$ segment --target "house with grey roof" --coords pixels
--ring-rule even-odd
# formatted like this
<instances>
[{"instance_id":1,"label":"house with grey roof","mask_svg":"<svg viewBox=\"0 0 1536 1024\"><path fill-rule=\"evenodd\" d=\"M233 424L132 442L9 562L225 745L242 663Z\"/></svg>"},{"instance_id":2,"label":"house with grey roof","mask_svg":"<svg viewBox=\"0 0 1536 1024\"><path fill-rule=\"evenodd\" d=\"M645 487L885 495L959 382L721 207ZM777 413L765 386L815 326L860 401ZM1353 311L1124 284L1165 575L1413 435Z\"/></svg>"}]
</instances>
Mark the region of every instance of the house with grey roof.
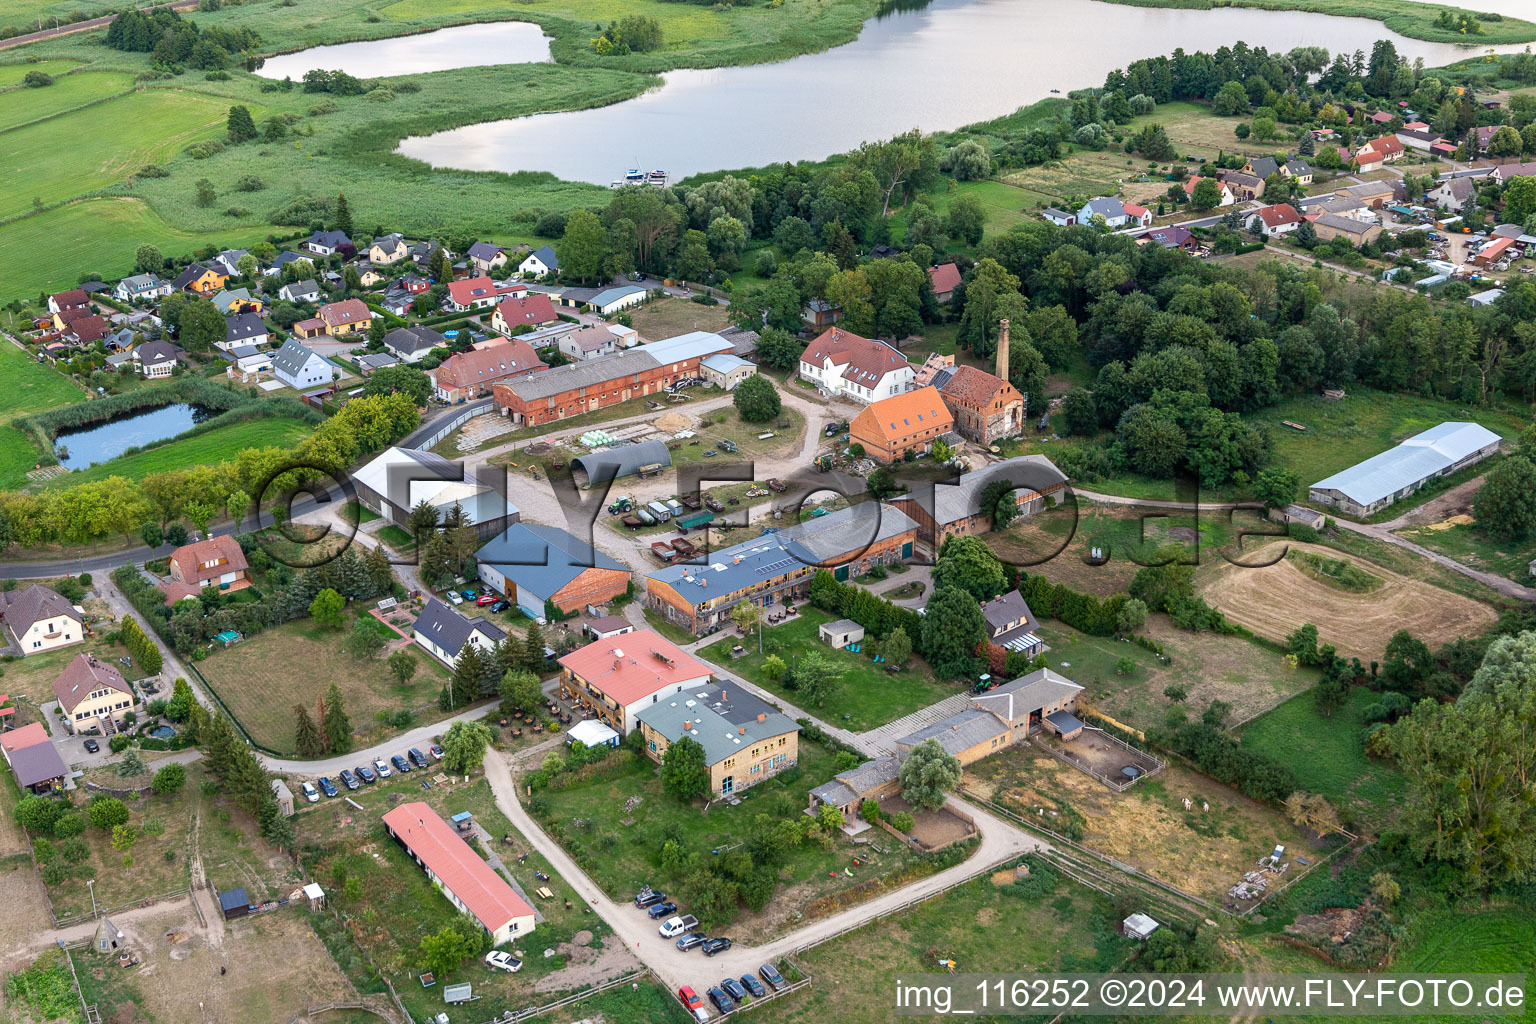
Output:
<instances>
[{"instance_id":1,"label":"house with grey roof","mask_svg":"<svg viewBox=\"0 0 1536 1024\"><path fill-rule=\"evenodd\" d=\"M1013 729L1010 723L991 711L972 707L927 725L894 741L897 759L904 762L916 747L932 739L949 754L959 759L962 765L967 765L1008 747L1013 741Z\"/></svg>"},{"instance_id":2,"label":"house with grey roof","mask_svg":"<svg viewBox=\"0 0 1536 1024\"><path fill-rule=\"evenodd\" d=\"M474 646L483 653L489 652L507 635L487 619L469 617L432 596L411 629L414 641L436 659L451 669L455 666L465 647Z\"/></svg>"},{"instance_id":3,"label":"house with grey roof","mask_svg":"<svg viewBox=\"0 0 1536 1024\"><path fill-rule=\"evenodd\" d=\"M732 391L748 377L757 375L758 365L731 353L721 352L706 357L700 361L700 373L706 383L726 391Z\"/></svg>"},{"instance_id":4,"label":"house with grey roof","mask_svg":"<svg viewBox=\"0 0 1536 1024\"><path fill-rule=\"evenodd\" d=\"M613 480L637 474L643 469L651 467L665 468L671 465L671 457L664 440L648 440L596 451L571 459L572 474L579 487L595 481Z\"/></svg>"},{"instance_id":5,"label":"house with grey roof","mask_svg":"<svg viewBox=\"0 0 1536 1024\"><path fill-rule=\"evenodd\" d=\"M1417 491L1430 480L1457 472L1496 453L1501 443L1500 435L1474 422L1445 422L1404 440L1395 447L1310 485L1309 497L1312 501L1352 515L1368 516Z\"/></svg>"},{"instance_id":6,"label":"house with grey roof","mask_svg":"<svg viewBox=\"0 0 1536 1024\"><path fill-rule=\"evenodd\" d=\"M326 256L332 255L339 251L345 246L351 246L351 242L343 231L315 231L303 244L303 248L309 252L317 255Z\"/></svg>"},{"instance_id":7,"label":"house with grey roof","mask_svg":"<svg viewBox=\"0 0 1536 1024\"><path fill-rule=\"evenodd\" d=\"M518 269L520 273L533 275L540 278L559 273L559 261L555 251L551 246L545 245L535 250L520 263Z\"/></svg>"},{"instance_id":8,"label":"house with grey roof","mask_svg":"<svg viewBox=\"0 0 1536 1024\"><path fill-rule=\"evenodd\" d=\"M1064 739L1074 739L1083 726L1075 715L1078 698L1084 688L1049 668L1043 668L970 697L972 706L989 712L1008 723L1015 732L1015 739L1022 740L1044 728L1056 733Z\"/></svg>"},{"instance_id":9,"label":"house with grey roof","mask_svg":"<svg viewBox=\"0 0 1536 1024\"><path fill-rule=\"evenodd\" d=\"M515 523L475 552L480 580L509 599L534 620L545 615L546 602L552 602L564 612L578 611L585 607L607 604L625 592L631 581L630 569L585 542L557 527Z\"/></svg>"},{"instance_id":10,"label":"house with grey roof","mask_svg":"<svg viewBox=\"0 0 1536 1024\"><path fill-rule=\"evenodd\" d=\"M646 289L633 285L624 285L604 289L593 296L587 303L592 311L605 316L639 304L644 301L647 293Z\"/></svg>"},{"instance_id":11,"label":"house with grey roof","mask_svg":"<svg viewBox=\"0 0 1536 1024\"><path fill-rule=\"evenodd\" d=\"M815 559L818 567L829 569L840 582L867 573L872 567L893 565L913 556L919 525L894 505L881 502L861 502L854 505L783 528L778 535L788 541L797 542Z\"/></svg>"},{"instance_id":12,"label":"house with grey roof","mask_svg":"<svg viewBox=\"0 0 1536 1024\"><path fill-rule=\"evenodd\" d=\"M153 274L140 274L121 279L113 290L114 297L123 302L152 299L169 295L172 291L171 283Z\"/></svg>"},{"instance_id":13,"label":"house with grey roof","mask_svg":"<svg viewBox=\"0 0 1536 1024\"><path fill-rule=\"evenodd\" d=\"M711 794L729 798L798 764L798 724L741 686L726 682L678 692L639 711L636 715L646 753L659 763L670 745L686 736L703 747Z\"/></svg>"},{"instance_id":14,"label":"house with grey roof","mask_svg":"<svg viewBox=\"0 0 1536 1024\"><path fill-rule=\"evenodd\" d=\"M278 294L281 299L298 304L305 304L318 302L321 297L321 291L315 279L306 280L285 284L279 290Z\"/></svg>"},{"instance_id":15,"label":"house with grey roof","mask_svg":"<svg viewBox=\"0 0 1536 1024\"><path fill-rule=\"evenodd\" d=\"M296 390L303 391L331 383L337 374L335 368L318 354L294 339L289 338L273 357L273 373L276 378Z\"/></svg>"},{"instance_id":16,"label":"house with grey roof","mask_svg":"<svg viewBox=\"0 0 1536 1024\"><path fill-rule=\"evenodd\" d=\"M1053 207L1046 207L1041 212L1041 216L1046 220L1059 226L1068 226L1077 223L1075 214Z\"/></svg>"},{"instance_id":17,"label":"house with grey roof","mask_svg":"<svg viewBox=\"0 0 1536 1024\"><path fill-rule=\"evenodd\" d=\"M240 276L238 265L239 260L248 254L248 250L226 250L219 253L211 262L215 269L220 271L230 277Z\"/></svg>"},{"instance_id":18,"label":"house with grey roof","mask_svg":"<svg viewBox=\"0 0 1536 1024\"><path fill-rule=\"evenodd\" d=\"M58 593L40 584L35 583L8 592L0 591L0 615L15 647L24 655L35 654L82 642L84 638L84 614Z\"/></svg>"},{"instance_id":19,"label":"house with grey roof","mask_svg":"<svg viewBox=\"0 0 1536 1024\"><path fill-rule=\"evenodd\" d=\"M225 317L226 327L226 335L222 342L217 343L217 347L227 352L240 347L266 345L269 339L269 330L265 321L257 313L243 312Z\"/></svg>"},{"instance_id":20,"label":"house with grey roof","mask_svg":"<svg viewBox=\"0 0 1536 1024\"><path fill-rule=\"evenodd\" d=\"M469 247L465 254L469 261L483 274L489 275L493 271L504 267L508 261L508 249L492 242L484 241L477 241Z\"/></svg>"},{"instance_id":21,"label":"house with grey roof","mask_svg":"<svg viewBox=\"0 0 1536 1024\"><path fill-rule=\"evenodd\" d=\"M403 362L414 364L422 360L432 349L447 345L447 340L444 336L428 327L421 325L415 325L398 328L387 333L383 340L384 348Z\"/></svg>"},{"instance_id":22,"label":"house with grey roof","mask_svg":"<svg viewBox=\"0 0 1536 1024\"><path fill-rule=\"evenodd\" d=\"M900 792L899 772L901 763L894 757L887 755L862 763L854 768L839 773L829 782L810 790L807 813L814 816L819 807L825 805L837 807L843 814L845 821L853 821L864 800L883 800Z\"/></svg>"},{"instance_id":23,"label":"house with grey roof","mask_svg":"<svg viewBox=\"0 0 1536 1024\"><path fill-rule=\"evenodd\" d=\"M1045 456L1027 455L1005 460L978 470L963 473L955 483L941 482L930 492L895 496L890 502L918 524L918 539L935 548L950 536L974 535L990 532L993 524L991 510L981 509L981 498L986 485L994 479L1003 478L1016 485L1013 494L1019 516L1039 513L1048 498L1063 491L1067 483L1067 477Z\"/></svg>"},{"instance_id":24,"label":"house with grey roof","mask_svg":"<svg viewBox=\"0 0 1536 1024\"><path fill-rule=\"evenodd\" d=\"M1095 215L1103 216L1106 228L1122 228L1130 221L1131 217L1120 200L1113 197L1096 197L1089 200L1076 214L1078 224L1090 224Z\"/></svg>"},{"instance_id":25,"label":"house with grey roof","mask_svg":"<svg viewBox=\"0 0 1536 1024\"><path fill-rule=\"evenodd\" d=\"M354 356L354 360L360 372L365 376L385 367L399 365L399 360L393 355L387 352L379 353L365 353Z\"/></svg>"},{"instance_id":26,"label":"house with grey roof","mask_svg":"<svg viewBox=\"0 0 1536 1024\"><path fill-rule=\"evenodd\" d=\"M1251 174L1263 180L1280 171L1280 165L1274 157L1261 156L1251 158L1243 169L1247 173Z\"/></svg>"},{"instance_id":27,"label":"house with grey roof","mask_svg":"<svg viewBox=\"0 0 1536 1024\"><path fill-rule=\"evenodd\" d=\"M1033 657L1044 650L1044 641L1037 635L1038 623L1020 592L1016 589L991 600L982 603L981 607L988 627L990 644Z\"/></svg>"},{"instance_id":28,"label":"house with grey roof","mask_svg":"<svg viewBox=\"0 0 1536 1024\"><path fill-rule=\"evenodd\" d=\"M646 606L695 635L703 635L724 624L734 606L747 601L763 609L778 601L796 600L807 595L818 559L802 543L779 532L706 553L707 562L674 563L646 574Z\"/></svg>"},{"instance_id":29,"label":"house with grey roof","mask_svg":"<svg viewBox=\"0 0 1536 1024\"><path fill-rule=\"evenodd\" d=\"M171 377L184 352L180 347L167 340L157 340L144 343L134 350L135 359L143 376L147 378Z\"/></svg>"}]
</instances>

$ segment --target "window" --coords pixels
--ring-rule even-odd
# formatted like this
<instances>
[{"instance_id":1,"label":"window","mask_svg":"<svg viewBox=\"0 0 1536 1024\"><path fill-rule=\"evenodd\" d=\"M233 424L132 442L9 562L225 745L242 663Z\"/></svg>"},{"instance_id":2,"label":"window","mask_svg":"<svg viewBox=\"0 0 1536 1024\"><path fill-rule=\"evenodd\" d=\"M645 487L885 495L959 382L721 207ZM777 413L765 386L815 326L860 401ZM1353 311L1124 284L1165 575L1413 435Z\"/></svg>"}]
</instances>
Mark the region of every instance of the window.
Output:
<instances>
[{"instance_id":1,"label":"window","mask_svg":"<svg viewBox=\"0 0 1536 1024\"><path fill-rule=\"evenodd\" d=\"M725 760L723 764L723 768L729 769L733 768L735 764L735 757L730 757Z\"/></svg>"},{"instance_id":2,"label":"window","mask_svg":"<svg viewBox=\"0 0 1536 1024\"><path fill-rule=\"evenodd\" d=\"M657 749L656 743L654 739L650 740L648 745L651 752L655 753Z\"/></svg>"},{"instance_id":3,"label":"window","mask_svg":"<svg viewBox=\"0 0 1536 1024\"><path fill-rule=\"evenodd\" d=\"M733 792L734 786L734 782L733 777L727 776L722 779L721 790L721 794L729 794Z\"/></svg>"}]
</instances>

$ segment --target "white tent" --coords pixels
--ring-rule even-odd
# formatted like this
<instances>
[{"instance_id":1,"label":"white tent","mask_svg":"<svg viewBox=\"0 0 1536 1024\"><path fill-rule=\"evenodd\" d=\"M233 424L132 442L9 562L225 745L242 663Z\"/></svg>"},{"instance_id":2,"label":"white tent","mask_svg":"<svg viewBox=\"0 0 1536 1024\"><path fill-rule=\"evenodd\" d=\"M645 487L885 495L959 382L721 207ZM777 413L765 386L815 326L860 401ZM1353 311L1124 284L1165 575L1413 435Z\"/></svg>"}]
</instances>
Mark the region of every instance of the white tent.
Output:
<instances>
[{"instance_id":1,"label":"white tent","mask_svg":"<svg viewBox=\"0 0 1536 1024\"><path fill-rule=\"evenodd\" d=\"M589 747L604 745L617 748L620 741L619 733L597 720L584 720L571 727L567 734L567 743L578 741Z\"/></svg>"}]
</instances>

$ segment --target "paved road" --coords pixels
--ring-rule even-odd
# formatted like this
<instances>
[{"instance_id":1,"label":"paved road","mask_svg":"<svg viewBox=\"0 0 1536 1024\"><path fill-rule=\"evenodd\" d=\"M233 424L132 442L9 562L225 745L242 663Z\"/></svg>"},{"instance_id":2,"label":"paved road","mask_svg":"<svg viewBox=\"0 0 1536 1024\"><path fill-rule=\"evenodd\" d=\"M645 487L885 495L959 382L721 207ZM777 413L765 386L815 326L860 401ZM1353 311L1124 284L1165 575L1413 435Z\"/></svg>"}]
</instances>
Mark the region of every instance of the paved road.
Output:
<instances>
[{"instance_id":1,"label":"paved road","mask_svg":"<svg viewBox=\"0 0 1536 1024\"><path fill-rule=\"evenodd\" d=\"M61 24L56 27L0 40L0 49L12 48L30 43L74 33L104 28L113 20L115 14L82 21L71 24ZM199 5L199 0L175 0L175 2L157 5L179 11L195 10Z\"/></svg>"}]
</instances>

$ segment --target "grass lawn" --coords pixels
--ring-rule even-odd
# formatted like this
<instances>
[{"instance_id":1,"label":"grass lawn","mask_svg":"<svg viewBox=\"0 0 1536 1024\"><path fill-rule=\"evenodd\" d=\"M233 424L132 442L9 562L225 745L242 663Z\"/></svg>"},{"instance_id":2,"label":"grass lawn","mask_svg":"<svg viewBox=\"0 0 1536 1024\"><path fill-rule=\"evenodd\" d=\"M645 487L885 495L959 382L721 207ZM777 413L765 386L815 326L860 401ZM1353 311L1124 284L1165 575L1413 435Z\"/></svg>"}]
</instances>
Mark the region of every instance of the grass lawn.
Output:
<instances>
[{"instance_id":1,"label":"grass lawn","mask_svg":"<svg viewBox=\"0 0 1536 1024\"><path fill-rule=\"evenodd\" d=\"M198 465L210 465L226 461L242 448L271 446L291 449L314 429L308 424L287 418L258 418L217 428L208 432L54 477L49 486L70 486L117 476L138 480L147 474Z\"/></svg>"},{"instance_id":2,"label":"grass lawn","mask_svg":"<svg viewBox=\"0 0 1536 1024\"><path fill-rule=\"evenodd\" d=\"M257 743L286 755L294 753L293 705L302 703L314 716L314 706L334 680L340 688L355 731L372 744L388 734L375 720L376 713L410 709L419 723L445 717L436 704L442 682L448 678L447 670L423 651L415 650L419 669L409 685L397 686L386 667L384 657L361 661L345 650L355 616L349 614L343 630L319 628L310 618L299 619L251 637L227 649L216 650L198 666L224 702Z\"/></svg>"},{"instance_id":3,"label":"grass lawn","mask_svg":"<svg viewBox=\"0 0 1536 1024\"><path fill-rule=\"evenodd\" d=\"M546 883L536 879L535 871L553 874L549 865L515 830L496 807L487 782L440 784L422 791L418 775L396 775L348 794L366 810L360 813L339 799L303 806L295 820L302 857L314 877L331 890L333 904L350 926L355 938L394 983L416 1020L446 1009L453 1024L476 1024L489 1014L546 1001L585 982L594 966L583 962L615 941L599 916L584 912L584 905L558 876ZM469 983L488 1001L473 1009L443 1007L441 986L425 991L417 981L419 941L455 918L456 911L384 831L379 818L397 802L424 800L445 818L466 810L494 837L513 836L513 844L497 843L495 849L515 886L523 891L544 917L527 943L513 944L526 966L515 976L491 970L478 961L468 961L448 980ZM562 944L583 928L594 934L593 946L579 954ZM634 965L620 949L610 951L611 977ZM545 884L556 894L554 900L538 900L533 890ZM544 948L558 948L558 956L544 958ZM478 839L470 845L484 856Z\"/></svg>"},{"instance_id":4,"label":"grass lawn","mask_svg":"<svg viewBox=\"0 0 1536 1024\"><path fill-rule=\"evenodd\" d=\"M672 623L659 614L650 609L644 609L644 615L648 626L669 640L681 646L690 644L699 639L683 629Z\"/></svg>"},{"instance_id":5,"label":"grass lawn","mask_svg":"<svg viewBox=\"0 0 1536 1024\"><path fill-rule=\"evenodd\" d=\"M376 536L390 547L399 552L409 551L415 549L415 542L413 537L403 529L393 524L389 524L376 531Z\"/></svg>"},{"instance_id":6,"label":"grass lawn","mask_svg":"<svg viewBox=\"0 0 1536 1024\"><path fill-rule=\"evenodd\" d=\"M1391 762L1373 759L1366 754L1363 741L1364 711L1379 699L1379 695L1364 688L1353 688L1346 706L1327 720L1318 715L1310 694L1301 694L1242 727L1241 738L1243 745L1265 753L1290 767L1303 791L1324 794L1349 816L1380 824L1391 820L1393 810L1407 795L1407 782Z\"/></svg>"},{"instance_id":7,"label":"grass lawn","mask_svg":"<svg viewBox=\"0 0 1536 1024\"><path fill-rule=\"evenodd\" d=\"M0 379L4 379L5 385L0 391L0 422L82 401L83 391L69 379L48 366L39 363L27 352L8 342L0 345Z\"/></svg>"},{"instance_id":8,"label":"grass lawn","mask_svg":"<svg viewBox=\"0 0 1536 1024\"><path fill-rule=\"evenodd\" d=\"M61 884L47 886L55 915L61 918L92 911L91 893L86 880L94 879L95 901L103 911L184 887L188 884L193 825L203 773L195 763L187 766L187 781L182 790L171 796L148 795L138 800L124 800L130 814L128 824L137 830L137 840L127 855L111 847L112 834L90 825L82 836L92 852L85 862L69 867L69 875ZM76 800L82 809L89 803L86 799ZM148 772L137 784L148 782Z\"/></svg>"},{"instance_id":9,"label":"grass lawn","mask_svg":"<svg viewBox=\"0 0 1536 1024\"><path fill-rule=\"evenodd\" d=\"M7 693L14 697L24 697L33 709L55 699L51 684L72 660L82 653L92 653L122 671L128 680L135 681L145 675L136 663L124 666L117 660L128 653L120 643L110 645L100 641L100 633L117 627L104 622L98 625L97 638L83 644L74 645L17 659L4 665L4 673L0 680L0 693ZM56 718L50 718L45 724L54 736L65 735L65 730ZM72 750L76 755L81 752L77 743L61 744L61 751L67 763ZM38 716L34 710L24 709L17 713L23 722L37 720ZM89 611L93 600L88 598L84 605Z\"/></svg>"},{"instance_id":10,"label":"grass lawn","mask_svg":"<svg viewBox=\"0 0 1536 1024\"><path fill-rule=\"evenodd\" d=\"M842 724L856 732L875 728L962 691L958 686L936 681L922 660L914 655L906 670L893 674L874 664L868 654L832 649L818 640L818 627L834 618L821 610L804 606L799 617L789 623L764 629L762 654L758 653L756 639L728 637L703 649L701 656L796 704L802 699L795 691L767 677L762 668L767 657L775 653L787 663L793 655L816 651L842 672L823 708L806 709L826 721ZM730 650L739 641L749 653L732 661Z\"/></svg>"},{"instance_id":11,"label":"grass lawn","mask_svg":"<svg viewBox=\"0 0 1536 1024\"><path fill-rule=\"evenodd\" d=\"M752 1016L779 1024L818 1024L833 1020L846 1024L883 1024L893 1019L891 980L937 971L940 957L954 960L960 973L982 971L1011 973L1108 971L1122 964L1134 945L1114 933L1114 913L1107 899L1062 877L1051 894L1025 898L1010 884L998 885L985 875L899 915L888 918L803 953L798 958L817 981L792 996L770 1001Z\"/></svg>"},{"instance_id":12,"label":"grass lawn","mask_svg":"<svg viewBox=\"0 0 1536 1024\"><path fill-rule=\"evenodd\" d=\"M1127 725L1143 730L1161 725L1173 703L1163 692L1174 685L1186 690L1185 706L1196 711L1214 699L1232 704L1232 721L1240 721L1267 710L1316 683L1319 673L1314 669L1286 670L1278 653L1243 637L1191 632L1174 628L1165 615L1156 614L1142 632L1162 645L1171 662L1164 666L1153 653L1135 644L1082 634L1055 620L1043 625L1040 633L1050 647L1045 656L1050 666L1086 688L1086 696L1094 708ZM1134 669L1121 676L1116 665L1125 657L1134 661Z\"/></svg>"},{"instance_id":13,"label":"grass lawn","mask_svg":"<svg viewBox=\"0 0 1536 1024\"><path fill-rule=\"evenodd\" d=\"M378 514L364 506L359 502L354 500L346 503L340 508L339 512L342 519L356 525L360 525L372 522L381 518Z\"/></svg>"},{"instance_id":14,"label":"grass lawn","mask_svg":"<svg viewBox=\"0 0 1536 1024\"><path fill-rule=\"evenodd\" d=\"M5 151L8 156L0 167L12 180L27 182L0 195L0 217L12 217L32 209L35 199L47 204L85 193L125 178L144 165L169 160L193 142L223 136L229 103L218 97L169 89L150 89L117 99L86 111L75 112L7 133ZM267 111L259 106L251 111L258 121ZM156 131L146 134L139 129L144 125L155 125ZM98 238L98 247L105 248L104 240Z\"/></svg>"},{"instance_id":15,"label":"grass lawn","mask_svg":"<svg viewBox=\"0 0 1536 1024\"><path fill-rule=\"evenodd\" d=\"M133 85L132 76L126 74L93 72L70 75L56 79L53 85L42 88L22 88L0 93L0 132L92 102L131 89Z\"/></svg>"},{"instance_id":16,"label":"grass lawn","mask_svg":"<svg viewBox=\"0 0 1536 1024\"><path fill-rule=\"evenodd\" d=\"M1082 844L1195 895L1215 902L1278 842L1314 861L1333 844L1317 845L1288 821L1280 809L1250 799L1202 774L1174 765L1118 794L1087 774L1031 744L1017 744L967 767L967 781L980 793L1017 814L1035 818L1043 808L1042 824L1070 835L1080 830ZM1096 743L1087 732L1077 743Z\"/></svg>"},{"instance_id":17,"label":"grass lawn","mask_svg":"<svg viewBox=\"0 0 1536 1024\"><path fill-rule=\"evenodd\" d=\"M206 244L228 247L248 246L265 238L272 228L264 226L232 227L200 232L173 227L139 198L105 198L80 201L36 216L28 217L0 227L0 298L34 298L41 291L51 292L75 285L79 271L92 270L109 279L132 273L136 246L147 243L156 245L168 257L184 257ZM39 253L47 253L48 259L36 258Z\"/></svg>"},{"instance_id":18,"label":"grass lawn","mask_svg":"<svg viewBox=\"0 0 1536 1024\"><path fill-rule=\"evenodd\" d=\"M1523 584L1531 583L1529 564L1536 552L1530 542L1496 540L1475 523L1458 523L1445 526L1437 525L1394 531L1400 536L1475 568L1494 573Z\"/></svg>"},{"instance_id":19,"label":"grass lawn","mask_svg":"<svg viewBox=\"0 0 1536 1024\"><path fill-rule=\"evenodd\" d=\"M34 70L39 70L56 77L67 74L78 66L79 62L70 60L46 60L33 63L23 62L7 63L0 66L0 88L8 88L19 85L28 73ZM14 2L0 2L0 22L4 22L8 15L16 12L7 12L6 9L23 3L29 8L36 6L29 0L14 0Z\"/></svg>"},{"instance_id":20,"label":"grass lawn","mask_svg":"<svg viewBox=\"0 0 1536 1024\"><path fill-rule=\"evenodd\" d=\"M705 811L699 801L683 804L663 793L654 762L623 751L585 770L590 775L567 788L539 790L528 806L547 828L554 828L562 845L608 895L623 901L646 883L674 893L680 880L661 867L660 852L666 834L678 841L685 852L708 856L742 842L757 815L799 820L810 790L834 776L838 758L826 748L800 737L798 771L791 769L739 793L739 805L713 801ZM779 870L781 887L760 914L742 909L726 933L740 941L759 941L818 916L843 908L837 895L881 879L892 879L904 873L927 874L936 860L877 837L876 843L890 852L882 854L839 834L828 851L818 843L805 843L791 850ZM687 913L686 894L675 902Z\"/></svg>"},{"instance_id":21,"label":"grass lawn","mask_svg":"<svg viewBox=\"0 0 1536 1024\"><path fill-rule=\"evenodd\" d=\"M646 303L629 311L635 329L643 339L650 341L662 340L695 331L716 332L729 324L729 308L726 304L708 305L677 297L668 297Z\"/></svg>"}]
</instances>

